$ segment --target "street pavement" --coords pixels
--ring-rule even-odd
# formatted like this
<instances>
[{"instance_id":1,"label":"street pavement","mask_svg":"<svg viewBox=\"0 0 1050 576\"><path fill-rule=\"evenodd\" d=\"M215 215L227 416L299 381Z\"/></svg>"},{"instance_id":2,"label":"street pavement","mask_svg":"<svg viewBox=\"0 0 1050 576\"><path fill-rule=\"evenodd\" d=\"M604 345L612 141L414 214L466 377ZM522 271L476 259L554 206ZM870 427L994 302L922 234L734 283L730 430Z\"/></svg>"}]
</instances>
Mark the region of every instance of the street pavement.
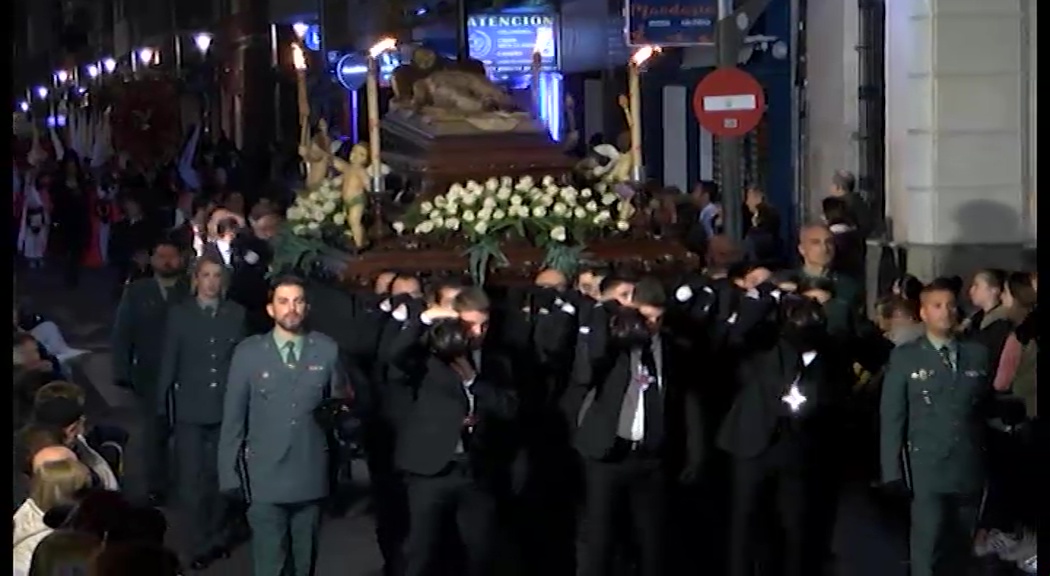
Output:
<instances>
[{"instance_id":1,"label":"street pavement","mask_svg":"<svg viewBox=\"0 0 1050 576\"><path fill-rule=\"evenodd\" d=\"M63 330L71 346L90 350L91 354L76 361L77 378L89 388L89 421L123 426L131 432L123 487L133 497L143 496L143 488L140 450L135 440L139 424L131 393L113 385L109 339L115 305L112 276L106 271L86 271L77 290L65 289L59 274L52 270L20 272L18 282L20 304L55 321ZM834 540L835 576L907 576L905 530L885 510L874 504L865 487L850 487L842 493ZM326 520L321 535L318 576L371 576L381 568L381 558L374 541L373 522L369 514L367 498L362 496L344 517ZM202 574L209 576L230 576L251 574L247 546L242 546L227 560L218 562ZM169 545L179 551L179 535L185 533L177 512L166 510L171 525ZM354 476L361 484L360 495L365 493L367 475L363 465L354 465Z\"/></svg>"}]
</instances>

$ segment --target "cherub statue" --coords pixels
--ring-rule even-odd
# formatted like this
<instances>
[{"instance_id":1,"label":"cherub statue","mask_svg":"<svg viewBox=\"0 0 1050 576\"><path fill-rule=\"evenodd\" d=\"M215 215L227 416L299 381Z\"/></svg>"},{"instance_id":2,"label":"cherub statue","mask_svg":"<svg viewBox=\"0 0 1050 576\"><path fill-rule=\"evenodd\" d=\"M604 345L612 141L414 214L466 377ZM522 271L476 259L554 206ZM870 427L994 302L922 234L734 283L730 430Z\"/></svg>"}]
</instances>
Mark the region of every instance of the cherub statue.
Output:
<instances>
[{"instance_id":1,"label":"cherub statue","mask_svg":"<svg viewBox=\"0 0 1050 576\"><path fill-rule=\"evenodd\" d=\"M329 136L327 123L323 118L318 121L317 130L311 137L308 133L308 124L304 122L298 151L300 156L306 164L305 187L307 191L315 190L329 176L333 146L338 147L339 142L332 142Z\"/></svg>"},{"instance_id":2,"label":"cherub statue","mask_svg":"<svg viewBox=\"0 0 1050 576\"><path fill-rule=\"evenodd\" d=\"M366 167L369 159L368 147L360 143L354 145L349 152L348 160L344 160L336 156L332 156L332 161L337 171L341 173L342 198L346 221L348 228L347 233L351 238L355 247L362 250L368 242L363 220L367 199L366 193L369 188L369 173Z\"/></svg>"}]
</instances>

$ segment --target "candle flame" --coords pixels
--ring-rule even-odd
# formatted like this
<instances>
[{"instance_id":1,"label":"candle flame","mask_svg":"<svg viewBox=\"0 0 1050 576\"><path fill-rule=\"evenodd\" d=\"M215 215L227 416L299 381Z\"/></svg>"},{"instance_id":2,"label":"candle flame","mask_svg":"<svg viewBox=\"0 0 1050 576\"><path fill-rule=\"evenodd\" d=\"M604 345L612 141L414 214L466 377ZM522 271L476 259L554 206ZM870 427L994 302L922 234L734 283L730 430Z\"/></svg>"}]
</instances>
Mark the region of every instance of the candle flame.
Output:
<instances>
[{"instance_id":1,"label":"candle flame","mask_svg":"<svg viewBox=\"0 0 1050 576\"><path fill-rule=\"evenodd\" d=\"M307 66L305 54L301 45L297 43L292 43L292 55L294 68L299 71L306 70Z\"/></svg>"},{"instance_id":2,"label":"candle flame","mask_svg":"<svg viewBox=\"0 0 1050 576\"><path fill-rule=\"evenodd\" d=\"M633 65L640 66L656 54L660 53L662 51L659 46L647 45L639 48L634 52L630 60Z\"/></svg>"},{"instance_id":3,"label":"candle flame","mask_svg":"<svg viewBox=\"0 0 1050 576\"><path fill-rule=\"evenodd\" d=\"M546 46L553 41L553 29L549 27L541 27L537 29L535 45L534 43L533 54L541 54Z\"/></svg>"},{"instance_id":4,"label":"candle flame","mask_svg":"<svg viewBox=\"0 0 1050 576\"><path fill-rule=\"evenodd\" d=\"M380 40L369 49L368 53L371 58L376 58L385 52L392 50L398 45L395 39L387 37Z\"/></svg>"}]
</instances>

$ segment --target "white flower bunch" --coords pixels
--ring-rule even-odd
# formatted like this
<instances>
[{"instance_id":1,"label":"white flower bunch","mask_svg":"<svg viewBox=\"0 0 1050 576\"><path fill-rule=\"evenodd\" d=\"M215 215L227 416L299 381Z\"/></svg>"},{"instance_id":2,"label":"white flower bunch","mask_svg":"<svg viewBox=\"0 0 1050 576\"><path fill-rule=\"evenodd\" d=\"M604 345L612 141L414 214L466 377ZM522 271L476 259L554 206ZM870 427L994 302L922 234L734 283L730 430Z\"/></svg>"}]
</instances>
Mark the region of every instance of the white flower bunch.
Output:
<instances>
[{"instance_id":1,"label":"white flower bunch","mask_svg":"<svg viewBox=\"0 0 1050 576\"><path fill-rule=\"evenodd\" d=\"M323 230L335 226L341 227L345 225L345 216L340 188L337 181L332 179L326 179L314 190L308 193L299 195L292 206L287 211L286 216L294 234L302 236L320 236Z\"/></svg>"},{"instance_id":2,"label":"white flower bunch","mask_svg":"<svg viewBox=\"0 0 1050 576\"><path fill-rule=\"evenodd\" d=\"M446 193L420 203L410 222L396 222L393 228L423 235L438 233L460 233L475 239L510 228L522 237L528 231L556 242L566 242L571 238L605 229L625 231L629 228L628 222L617 220L617 208L620 198L605 187L577 189L571 186L560 185L553 176L546 176L537 180L528 175L516 180L508 176L491 178L483 183L471 180L463 184L453 184Z\"/></svg>"}]
</instances>

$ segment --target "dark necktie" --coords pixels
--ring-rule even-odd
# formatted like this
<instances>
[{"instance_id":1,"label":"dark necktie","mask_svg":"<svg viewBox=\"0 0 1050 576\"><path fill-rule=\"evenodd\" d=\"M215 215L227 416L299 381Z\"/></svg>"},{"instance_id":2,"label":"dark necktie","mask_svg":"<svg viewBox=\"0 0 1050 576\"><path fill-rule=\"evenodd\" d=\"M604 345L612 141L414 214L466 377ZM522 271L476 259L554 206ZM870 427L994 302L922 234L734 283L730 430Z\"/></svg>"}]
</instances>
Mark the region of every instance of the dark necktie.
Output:
<instances>
[{"instance_id":1,"label":"dark necktie","mask_svg":"<svg viewBox=\"0 0 1050 576\"><path fill-rule=\"evenodd\" d=\"M216 313L216 306L208 304L202 307L202 309L206 315L210 317L214 317Z\"/></svg>"},{"instance_id":2,"label":"dark necktie","mask_svg":"<svg viewBox=\"0 0 1050 576\"><path fill-rule=\"evenodd\" d=\"M294 367L298 359L296 355L295 343L291 341L285 343L283 347L285 351L285 361L289 366Z\"/></svg>"},{"instance_id":3,"label":"dark necktie","mask_svg":"<svg viewBox=\"0 0 1050 576\"><path fill-rule=\"evenodd\" d=\"M641 352L641 365L648 374L650 379L643 391L644 418L644 435L643 442L648 449L657 450L662 443L664 430L663 419L663 402L659 384L660 380L654 354L651 345L646 345Z\"/></svg>"},{"instance_id":4,"label":"dark necktie","mask_svg":"<svg viewBox=\"0 0 1050 576\"><path fill-rule=\"evenodd\" d=\"M944 365L954 375L955 367L951 357L951 351L948 345L944 345L938 350Z\"/></svg>"}]
</instances>

